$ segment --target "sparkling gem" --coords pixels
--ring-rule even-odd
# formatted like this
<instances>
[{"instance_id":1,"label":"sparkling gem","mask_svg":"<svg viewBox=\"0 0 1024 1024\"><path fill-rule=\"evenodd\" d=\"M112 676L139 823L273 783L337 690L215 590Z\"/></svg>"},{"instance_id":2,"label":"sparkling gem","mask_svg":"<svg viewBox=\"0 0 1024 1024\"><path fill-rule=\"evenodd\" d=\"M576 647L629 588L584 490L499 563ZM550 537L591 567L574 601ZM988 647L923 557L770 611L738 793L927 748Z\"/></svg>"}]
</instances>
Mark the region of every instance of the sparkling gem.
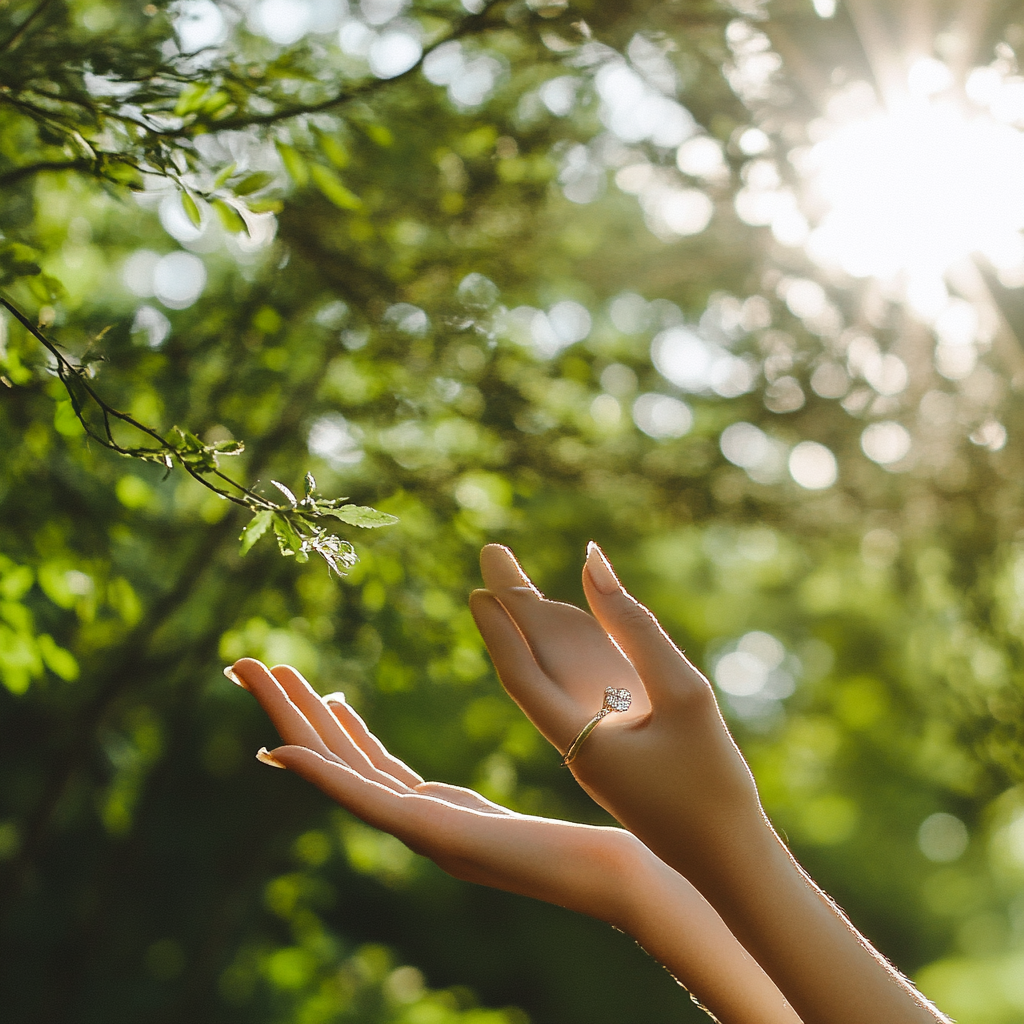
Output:
<instances>
[{"instance_id":1,"label":"sparkling gem","mask_svg":"<svg viewBox=\"0 0 1024 1024\"><path fill-rule=\"evenodd\" d=\"M620 712L624 712L628 710L631 704L631 694L629 690L618 688L609 687L605 689L604 708L610 711Z\"/></svg>"}]
</instances>

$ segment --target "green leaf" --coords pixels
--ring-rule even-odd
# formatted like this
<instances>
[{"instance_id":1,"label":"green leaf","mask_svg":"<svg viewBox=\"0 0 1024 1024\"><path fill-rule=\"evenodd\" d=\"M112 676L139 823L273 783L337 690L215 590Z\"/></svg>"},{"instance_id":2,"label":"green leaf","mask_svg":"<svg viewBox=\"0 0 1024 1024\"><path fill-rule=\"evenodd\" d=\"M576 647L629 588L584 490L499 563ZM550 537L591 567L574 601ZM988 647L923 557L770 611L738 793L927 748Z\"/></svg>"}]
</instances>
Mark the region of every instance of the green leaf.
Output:
<instances>
[{"instance_id":1,"label":"green leaf","mask_svg":"<svg viewBox=\"0 0 1024 1024\"><path fill-rule=\"evenodd\" d=\"M297 186L302 187L308 183L309 177L309 171L307 163L300 153L294 147L282 142L276 142L275 146L285 168L288 174Z\"/></svg>"},{"instance_id":2,"label":"green leaf","mask_svg":"<svg viewBox=\"0 0 1024 1024\"><path fill-rule=\"evenodd\" d=\"M194 199L186 190L181 193L181 204L184 211L189 219L196 228L200 227L202 222L202 218L198 207Z\"/></svg>"},{"instance_id":3,"label":"green leaf","mask_svg":"<svg viewBox=\"0 0 1024 1024\"><path fill-rule=\"evenodd\" d=\"M211 204L223 228L230 233L235 234L243 232L248 235L249 231L248 226L239 212L231 205L220 199L213 199Z\"/></svg>"},{"instance_id":4,"label":"green leaf","mask_svg":"<svg viewBox=\"0 0 1024 1024\"><path fill-rule=\"evenodd\" d=\"M49 634L41 634L36 639L39 651L46 666L56 675L62 679L69 682L77 679L80 673L79 666L72 653L58 645Z\"/></svg>"},{"instance_id":5,"label":"green leaf","mask_svg":"<svg viewBox=\"0 0 1024 1024\"><path fill-rule=\"evenodd\" d=\"M3 273L3 280L10 280L22 277L37 275L41 273L41 268L37 263L27 262L10 261L3 265L2 269Z\"/></svg>"},{"instance_id":6,"label":"green leaf","mask_svg":"<svg viewBox=\"0 0 1024 1024\"><path fill-rule=\"evenodd\" d=\"M30 633L32 629L32 616L30 610L20 603L8 602L0 602L0 616L18 631L24 633Z\"/></svg>"},{"instance_id":7,"label":"green leaf","mask_svg":"<svg viewBox=\"0 0 1024 1024\"><path fill-rule=\"evenodd\" d=\"M206 447L200 439L190 431L174 426L173 431L178 437L178 443L175 448L184 454L190 454L201 453Z\"/></svg>"},{"instance_id":8,"label":"green leaf","mask_svg":"<svg viewBox=\"0 0 1024 1024\"><path fill-rule=\"evenodd\" d=\"M224 108L231 102L231 98L229 94L223 90L219 90L203 101L201 109L207 115L215 115Z\"/></svg>"},{"instance_id":9,"label":"green leaf","mask_svg":"<svg viewBox=\"0 0 1024 1024\"><path fill-rule=\"evenodd\" d=\"M261 199L254 202L247 202L245 206L254 213L279 213L283 208L283 202L279 199Z\"/></svg>"},{"instance_id":10,"label":"green leaf","mask_svg":"<svg viewBox=\"0 0 1024 1024\"><path fill-rule=\"evenodd\" d=\"M237 168L237 162L232 162L220 171L215 178L213 184L214 189L222 187L235 172Z\"/></svg>"},{"instance_id":11,"label":"green leaf","mask_svg":"<svg viewBox=\"0 0 1024 1024\"><path fill-rule=\"evenodd\" d=\"M364 131L369 138L378 145L386 148L392 146L394 142L394 137L392 133L386 126L378 124L368 124L364 126Z\"/></svg>"},{"instance_id":12,"label":"green leaf","mask_svg":"<svg viewBox=\"0 0 1024 1024\"><path fill-rule=\"evenodd\" d=\"M26 282L31 293L39 302L47 304L59 300L65 293L64 287L59 280L45 273L41 273L35 276L29 277Z\"/></svg>"},{"instance_id":13,"label":"green leaf","mask_svg":"<svg viewBox=\"0 0 1024 1024\"><path fill-rule=\"evenodd\" d=\"M85 434L84 427L78 418L71 401L69 399L57 402L54 417L54 426L58 433L68 437L79 437Z\"/></svg>"},{"instance_id":14,"label":"green leaf","mask_svg":"<svg viewBox=\"0 0 1024 1024\"><path fill-rule=\"evenodd\" d=\"M17 566L5 574L0 581L0 595L7 600L14 601L19 601L32 586L34 579L33 571L27 566Z\"/></svg>"},{"instance_id":15,"label":"green leaf","mask_svg":"<svg viewBox=\"0 0 1024 1024\"><path fill-rule=\"evenodd\" d=\"M373 528L389 526L399 522L398 517L369 507L350 504L326 513L331 515L348 524L365 528Z\"/></svg>"},{"instance_id":16,"label":"green leaf","mask_svg":"<svg viewBox=\"0 0 1024 1024\"><path fill-rule=\"evenodd\" d=\"M196 82L189 85L180 93L174 109L174 115L182 117L199 109L203 104L204 98L211 87L209 82Z\"/></svg>"},{"instance_id":17,"label":"green leaf","mask_svg":"<svg viewBox=\"0 0 1024 1024\"><path fill-rule=\"evenodd\" d=\"M316 130L315 135L319 149L336 168L343 169L350 163L350 156L346 148L337 136L330 135Z\"/></svg>"},{"instance_id":18,"label":"green leaf","mask_svg":"<svg viewBox=\"0 0 1024 1024\"><path fill-rule=\"evenodd\" d=\"M297 500L293 492L285 485L273 479L271 483L280 490L292 506L293 508L297 506Z\"/></svg>"},{"instance_id":19,"label":"green leaf","mask_svg":"<svg viewBox=\"0 0 1024 1024\"><path fill-rule=\"evenodd\" d=\"M298 556L303 553L302 540L286 516L275 513L272 517L274 531L278 541L280 551L283 555Z\"/></svg>"},{"instance_id":20,"label":"green leaf","mask_svg":"<svg viewBox=\"0 0 1024 1024\"><path fill-rule=\"evenodd\" d=\"M305 495L308 499L316 490L316 482L311 472L307 472L304 479L305 491Z\"/></svg>"},{"instance_id":21,"label":"green leaf","mask_svg":"<svg viewBox=\"0 0 1024 1024\"><path fill-rule=\"evenodd\" d=\"M240 555L244 556L263 535L271 524L273 514L269 511L262 511L255 514L253 518L243 530L239 538L241 542Z\"/></svg>"},{"instance_id":22,"label":"green leaf","mask_svg":"<svg viewBox=\"0 0 1024 1024\"><path fill-rule=\"evenodd\" d=\"M267 171L260 171L248 175L236 184L232 186L232 190L236 196L245 196L260 190L273 182L276 176L272 173Z\"/></svg>"},{"instance_id":23,"label":"green leaf","mask_svg":"<svg viewBox=\"0 0 1024 1024\"><path fill-rule=\"evenodd\" d=\"M363 204L359 197L349 190L334 171L324 165L314 164L309 167L311 176L319 189L333 204L341 209L353 211L362 209Z\"/></svg>"},{"instance_id":24,"label":"green leaf","mask_svg":"<svg viewBox=\"0 0 1024 1024\"><path fill-rule=\"evenodd\" d=\"M118 184L126 186L134 190L139 190L143 188L143 177L137 168L123 161L112 160L103 162L105 178Z\"/></svg>"}]
</instances>

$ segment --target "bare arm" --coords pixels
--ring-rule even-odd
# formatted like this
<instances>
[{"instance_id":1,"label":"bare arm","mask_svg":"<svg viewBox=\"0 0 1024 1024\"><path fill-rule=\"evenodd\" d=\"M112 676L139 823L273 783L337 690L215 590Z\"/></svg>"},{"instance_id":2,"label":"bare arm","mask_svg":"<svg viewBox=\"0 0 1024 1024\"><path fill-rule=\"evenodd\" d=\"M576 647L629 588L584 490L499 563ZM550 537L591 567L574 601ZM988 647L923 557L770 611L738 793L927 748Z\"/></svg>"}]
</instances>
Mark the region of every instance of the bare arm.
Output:
<instances>
[{"instance_id":1,"label":"bare arm","mask_svg":"<svg viewBox=\"0 0 1024 1024\"><path fill-rule=\"evenodd\" d=\"M456 877L558 904L613 924L633 937L706 1005L723 1024L801 1024L799 1018L758 964L731 934L716 911L683 877L663 863L630 832L522 815L492 803L471 790L425 781L382 746L339 694L322 700L293 668L277 667L271 673L259 662L246 658L234 665L231 675L258 698L287 744L260 756L268 763L294 771L368 823L393 834Z\"/></svg>"},{"instance_id":2,"label":"bare arm","mask_svg":"<svg viewBox=\"0 0 1024 1024\"><path fill-rule=\"evenodd\" d=\"M490 544L480 556L487 590L474 593L470 604L504 686L546 737L563 753L600 704L605 686L629 688L634 703L628 712L609 716L591 735L570 767L585 790L664 861L692 881L784 993L806 1024L930 1024L949 1021L879 954L799 866L774 831L761 806L752 774L723 721L711 685L666 636L650 612L625 592L598 548L591 546L582 580L593 615L542 597L507 549Z\"/></svg>"}]
</instances>

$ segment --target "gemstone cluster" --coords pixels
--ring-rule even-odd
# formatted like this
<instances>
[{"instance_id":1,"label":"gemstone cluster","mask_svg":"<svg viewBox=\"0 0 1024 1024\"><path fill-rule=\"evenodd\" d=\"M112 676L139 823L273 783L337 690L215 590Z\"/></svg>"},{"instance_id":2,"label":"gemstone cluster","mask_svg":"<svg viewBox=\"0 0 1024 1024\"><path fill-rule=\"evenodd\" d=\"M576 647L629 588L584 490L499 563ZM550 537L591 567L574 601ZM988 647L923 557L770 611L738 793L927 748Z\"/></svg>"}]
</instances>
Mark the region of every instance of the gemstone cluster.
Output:
<instances>
[{"instance_id":1,"label":"gemstone cluster","mask_svg":"<svg viewBox=\"0 0 1024 1024\"><path fill-rule=\"evenodd\" d=\"M620 688L608 687L605 691L603 708L608 711L620 712L624 712L628 710L631 704L631 694L629 690Z\"/></svg>"}]
</instances>

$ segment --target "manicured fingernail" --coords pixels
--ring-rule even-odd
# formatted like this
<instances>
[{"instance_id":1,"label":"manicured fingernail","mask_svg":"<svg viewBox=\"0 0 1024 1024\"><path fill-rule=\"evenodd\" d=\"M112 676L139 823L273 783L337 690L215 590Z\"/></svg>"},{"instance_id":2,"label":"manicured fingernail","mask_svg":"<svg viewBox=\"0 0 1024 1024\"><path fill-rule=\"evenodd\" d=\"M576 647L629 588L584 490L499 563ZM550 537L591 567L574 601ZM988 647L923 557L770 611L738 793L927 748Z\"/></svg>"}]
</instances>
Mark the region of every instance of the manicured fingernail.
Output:
<instances>
[{"instance_id":1,"label":"manicured fingernail","mask_svg":"<svg viewBox=\"0 0 1024 1024\"><path fill-rule=\"evenodd\" d=\"M336 691L324 696L323 699L326 703L346 704L345 694L340 691Z\"/></svg>"},{"instance_id":2,"label":"manicured fingernail","mask_svg":"<svg viewBox=\"0 0 1024 1024\"><path fill-rule=\"evenodd\" d=\"M597 544L592 541L588 544L586 564L586 568L596 589L603 594L609 595L621 591L621 587L611 567L603 553Z\"/></svg>"},{"instance_id":3,"label":"manicured fingernail","mask_svg":"<svg viewBox=\"0 0 1024 1024\"><path fill-rule=\"evenodd\" d=\"M232 666L226 666L223 670L224 676L240 687L247 690L249 690L245 683L235 671Z\"/></svg>"},{"instance_id":4,"label":"manicured fingernail","mask_svg":"<svg viewBox=\"0 0 1024 1024\"><path fill-rule=\"evenodd\" d=\"M269 752L264 746L256 754L256 759L263 763L276 768L286 769L286 766Z\"/></svg>"},{"instance_id":5,"label":"manicured fingernail","mask_svg":"<svg viewBox=\"0 0 1024 1024\"><path fill-rule=\"evenodd\" d=\"M503 549L507 554L514 567L524 584L522 587L509 587L505 589L513 591L528 591L535 594L540 594L540 592L523 568L514 553L508 548L503 546Z\"/></svg>"}]
</instances>

